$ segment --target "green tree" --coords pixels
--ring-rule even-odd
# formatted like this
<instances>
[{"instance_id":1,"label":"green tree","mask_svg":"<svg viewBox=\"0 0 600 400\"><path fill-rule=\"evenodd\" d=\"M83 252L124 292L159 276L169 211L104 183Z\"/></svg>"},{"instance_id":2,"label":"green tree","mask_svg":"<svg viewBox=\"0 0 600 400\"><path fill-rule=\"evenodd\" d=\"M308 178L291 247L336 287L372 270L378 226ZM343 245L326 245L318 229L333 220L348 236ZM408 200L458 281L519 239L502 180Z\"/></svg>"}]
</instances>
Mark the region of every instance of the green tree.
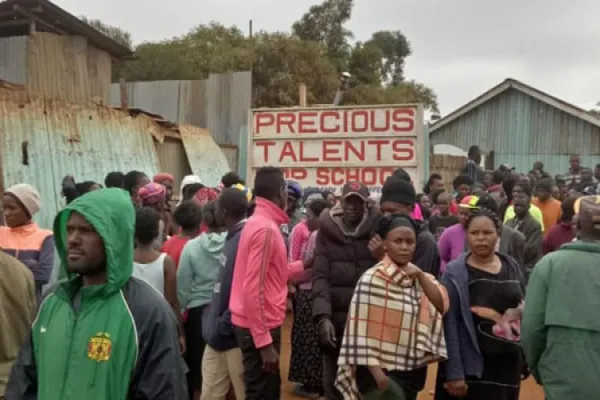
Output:
<instances>
[{"instance_id":1,"label":"green tree","mask_svg":"<svg viewBox=\"0 0 600 400\"><path fill-rule=\"evenodd\" d=\"M383 58L383 69L382 80L387 83L395 85L404 80L404 68L405 60L411 53L410 43L402 33L398 31L380 31L373 33L372 38L366 43L375 46L381 50Z\"/></svg>"},{"instance_id":2,"label":"green tree","mask_svg":"<svg viewBox=\"0 0 600 400\"><path fill-rule=\"evenodd\" d=\"M352 78L350 83L351 87L362 85L382 85L384 73L383 52L379 47L369 43L365 44L358 42L352 50L348 64L348 70L351 74Z\"/></svg>"},{"instance_id":3,"label":"green tree","mask_svg":"<svg viewBox=\"0 0 600 400\"><path fill-rule=\"evenodd\" d=\"M206 79L210 73L217 73L234 70L249 70L251 65L251 43L237 27L227 27L212 21L209 25L199 25L183 36L155 43L149 42L143 43L136 48L136 59L126 62L121 71L121 76L130 81L138 81L192 79Z\"/></svg>"},{"instance_id":4,"label":"green tree","mask_svg":"<svg viewBox=\"0 0 600 400\"><path fill-rule=\"evenodd\" d=\"M326 46L328 55L331 60L340 73L345 66L351 49L349 42L353 37L352 32L345 28L344 24L350 20L353 6L353 0L326 0L320 4L312 6L307 13L304 14L301 19L293 24L292 29L293 34L302 40L313 41L321 43Z\"/></svg>"},{"instance_id":5,"label":"green tree","mask_svg":"<svg viewBox=\"0 0 600 400\"><path fill-rule=\"evenodd\" d=\"M293 25L292 34L259 32L250 40L236 27L230 27L214 22L196 27L185 35L158 42L145 42L135 47L136 59L113 65L113 77L115 81L122 77L129 81L205 79L212 73L253 69L253 107L281 107L298 105L298 85L304 83L307 87L307 100L309 104L330 104L334 97L342 70L348 70L352 75L349 87L342 100L342 104L351 105L421 103L430 111L438 113L436 94L431 89L420 83L404 79L404 64L411 51L410 44L400 31L377 31L367 41L350 46L349 41L353 34L343 26L351 18L352 0L325 0L322 4L314 6L297 22ZM93 26L122 43L131 43L131 36L121 29L104 24L99 21L85 19Z\"/></svg>"},{"instance_id":6,"label":"green tree","mask_svg":"<svg viewBox=\"0 0 600 400\"><path fill-rule=\"evenodd\" d=\"M133 49L132 37L131 37L130 33L118 27L103 23L102 21L95 19L91 19L84 16L80 16L79 19L93 28L114 40L119 43L129 48L129 49Z\"/></svg>"},{"instance_id":7,"label":"green tree","mask_svg":"<svg viewBox=\"0 0 600 400\"><path fill-rule=\"evenodd\" d=\"M258 107L277 107L294 106L298 104L298 87L303 82L307 87L307 103L312 104L320 104L331 103L336 91L339 80L339 76L333 65L327 57L326 49L319 43L312 41L307 41L282 33L269 34L261 32L254 41L253 85L255 89L254 94L254 104Z\"/></svg>"}]
</instances>

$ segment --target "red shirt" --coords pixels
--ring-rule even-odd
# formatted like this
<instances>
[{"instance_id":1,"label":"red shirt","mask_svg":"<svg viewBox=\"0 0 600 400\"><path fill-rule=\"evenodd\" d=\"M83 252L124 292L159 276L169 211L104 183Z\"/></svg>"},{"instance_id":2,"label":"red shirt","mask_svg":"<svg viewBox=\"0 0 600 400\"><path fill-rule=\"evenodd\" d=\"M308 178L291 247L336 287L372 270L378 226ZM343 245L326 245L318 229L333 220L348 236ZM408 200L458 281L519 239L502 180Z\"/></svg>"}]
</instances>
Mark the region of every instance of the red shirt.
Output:
<instances>
[{"instance_id":1,"label":"red shirt","mask_svg":"<svg viewBox=\"0 0 600 400\"><path fill-rule=\"evenodd\" d=\"M179 262L181 254L185 245L190 239L189 237L184 237L177 235L173 236L164 243L162 249L161 247L161 252L167 253L174 261L177 269Z\"/></svg>"},{"instance_id":2,"label":"red shirt","mask_svg":"<svg viewBox=\"0 0 600 400\"><path fill-rule=\"evenodd\" d=\"M571 242L575 237L572 227L571 222L567 222L561 221L550 229L548 233L544 239L543 246L543 254L547 254L554 251L559 249L563 244Z\"/></svg>"}]
</instances>

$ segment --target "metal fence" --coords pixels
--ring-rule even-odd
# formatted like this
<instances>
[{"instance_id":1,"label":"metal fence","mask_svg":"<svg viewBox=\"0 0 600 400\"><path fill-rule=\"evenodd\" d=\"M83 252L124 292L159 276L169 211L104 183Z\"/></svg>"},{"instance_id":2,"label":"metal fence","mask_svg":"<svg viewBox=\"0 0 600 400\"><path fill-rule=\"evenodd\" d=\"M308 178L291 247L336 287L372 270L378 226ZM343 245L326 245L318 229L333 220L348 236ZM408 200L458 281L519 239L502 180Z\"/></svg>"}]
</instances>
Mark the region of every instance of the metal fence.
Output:
<instances>
[{"instance_id":1,"label":"metal fence","mask_svg":"<svg viewBox=\"0 0 600 400\"><path fill-rule=\"evenodd\" d=\"M251 71L218 74L211 74L207 80L189 80L138 82L127 83L127 103L129 108L139 108L160 115L166 119L177 123L194 125L208 130L217 144L238 145L239 141L240 127L247 125L247 113L251 106ZM120 85L116 83L111 86L110 105L121 105Z\"/></svg>"}]
</instances>

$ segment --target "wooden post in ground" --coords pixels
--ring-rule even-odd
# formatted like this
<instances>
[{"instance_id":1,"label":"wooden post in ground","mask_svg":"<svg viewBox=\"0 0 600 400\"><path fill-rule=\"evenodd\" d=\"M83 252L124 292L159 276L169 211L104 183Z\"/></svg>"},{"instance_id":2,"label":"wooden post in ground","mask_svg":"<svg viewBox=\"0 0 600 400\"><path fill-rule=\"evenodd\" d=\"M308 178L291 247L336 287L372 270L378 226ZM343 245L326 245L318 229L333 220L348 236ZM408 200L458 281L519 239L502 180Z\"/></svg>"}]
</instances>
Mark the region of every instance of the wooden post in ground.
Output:
<instances>
[{"instance_id":1,"label":"wooden post in ground","mask_svg":"<svg viewBox=\"0 0 600 400\"><path fill-rule=\"evenodd\" d=\"M304 108L305 107L307 106L307 90L306 85L302 83L302 84L299 85L299 106Z\"/></svg>"}]
</instances>

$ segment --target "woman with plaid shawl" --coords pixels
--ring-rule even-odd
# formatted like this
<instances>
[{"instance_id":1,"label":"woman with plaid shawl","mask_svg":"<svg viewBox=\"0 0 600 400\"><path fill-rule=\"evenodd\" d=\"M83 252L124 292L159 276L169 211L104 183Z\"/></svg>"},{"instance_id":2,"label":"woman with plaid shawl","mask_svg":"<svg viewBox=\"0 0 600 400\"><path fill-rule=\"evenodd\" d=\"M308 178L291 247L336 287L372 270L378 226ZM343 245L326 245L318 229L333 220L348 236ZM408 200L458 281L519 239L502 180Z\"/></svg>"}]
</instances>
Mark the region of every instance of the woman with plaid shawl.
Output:
<instances>
[{"instance_id":1,"label":"woman with plaid shawl","mask_svg":"<svg viewBox=\"0 0 600 400\"><path fill-rule=\"evenodd\" d=\"M402 215L383 216L377 227L377 234L382 238L386 254L383 260L363 274L356 287L351 302L338 361L339 366L336 385L345 400L363 399L368 400L392 399L399 400L416 400L418 392L426 380L427 365L447 358L442 318L449 306L447 292L432 275L424 273L419 267L411 263L415 249L417 225L410 217Z\"/></svg>"}]
</instances>

